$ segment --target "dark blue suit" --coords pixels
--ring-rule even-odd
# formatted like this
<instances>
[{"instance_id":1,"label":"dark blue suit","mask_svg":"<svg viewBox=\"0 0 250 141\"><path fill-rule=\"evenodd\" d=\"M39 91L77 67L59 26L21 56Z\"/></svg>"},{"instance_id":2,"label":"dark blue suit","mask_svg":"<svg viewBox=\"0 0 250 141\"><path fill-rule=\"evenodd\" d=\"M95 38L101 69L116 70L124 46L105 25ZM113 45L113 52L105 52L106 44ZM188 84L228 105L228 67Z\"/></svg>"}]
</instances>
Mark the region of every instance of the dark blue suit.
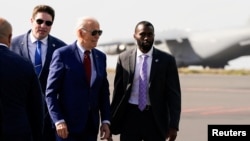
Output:
<instances>
[{"instance_id":1,"label":"dark blue suit","mask_svg":"<svg viewBox=\"0 0 250 141\"><path fill-rule=\"evenodd\" d=\"M48 44L46 56L45 62L41 71L40 75L38 76L40 81L43 92L45 92L46 87L47 83L47 79L49 72L49 67L51 60L53 52L57 49L61 47L66 45L66 43L59 39L53 36L49 35L48 36ZM22 56L29 59L30 61L31 56L29 56L28 45L28 41L29 35L31 32L31 30L29 30L26 34L20 35L12 39L10 50L11 50Z\"/></svg>"},{"instance_id":2,"label":"dark blue suit","mask_svg":"<svg viewBox=\"0 0 250 141\"><path fill-rule=\"evenodd\" d=\"M77 134L85 131L88 119L90 117L93 122L91 126L95 131L98 135L99 124L101 115L101 120L110 120L110 115L109 84L107 79L106 64L106 55L100 51L96 49L91 49L93 60L93 62L96 69L96 78L93 83L91 87L88 85L86 76L82 61L77 48L76 41L74 43L65 47L59 49L54 52L52 60L50 67L50 70L46 92L46 100L49 110L51 116L54 123L60 120L64 119L67 125L70 134L75 133Z\"/></svg>"},{"instance_id":3,"label":"dark blue suit","mask_svg":"<svg viewBox=\"0 0 250 141\"><path fill-rule=\"evenodd\" d=\"M47 80L49 72L49 67L52 57L53 52L57 49L61 47L66 45L66 43L55 37L50 35L48 35L48 39L47 42L48 46L47 47L47 51L45 61L43 66L41 72L38 77L42 88L42 91L45 95L46 84L47 86ZM29 35L31 32L31 30L30 30L25 34L23 34L16 37L12 39L11 45L10 49L20 55L31 60L31 56L29 54L28 45L28 41ZM52 130L53 125L51 125L51 120L47 111L47 107L45 107L46 117L45 115L45 120L44 135L43 135L45 139L43 140L48 141L49 139L49 141L53 140L50 138L55 138L54 134L54 130Z\"/></svg>"},{"instance_id":4,"label":"dark blue suit","mask_svg":"<svg viewBox=\"0 0 250 141\"><path fill-rule=\"evenodd\" d=\"M43 127L44 109L44 100L42 94L40 85L36 74L34 70L33 66L28 59L22 57L11 51L5 46L0 45L0 105L1 109L0 117L1 121L0 128L2 131L0 138L1 141L41 141L42 131Z\"/></svg>"}]
</instances>

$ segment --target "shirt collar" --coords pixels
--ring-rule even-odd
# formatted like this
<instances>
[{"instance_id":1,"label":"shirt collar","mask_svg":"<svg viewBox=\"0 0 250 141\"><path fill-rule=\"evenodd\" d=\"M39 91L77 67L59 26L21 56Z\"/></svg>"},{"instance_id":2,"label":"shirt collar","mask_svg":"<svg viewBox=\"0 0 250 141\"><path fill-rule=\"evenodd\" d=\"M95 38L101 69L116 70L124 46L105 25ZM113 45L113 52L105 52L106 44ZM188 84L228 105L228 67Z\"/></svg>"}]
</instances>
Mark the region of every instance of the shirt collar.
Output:
<instances>
[{"instance_id":1,"label":"shirt collar","mask_svg":"<svg viewBox=\"0 0 250 141\"><path fill-rule=\"evenodd\" d=\"M137 49L137 57L139 57L143 55L147 55L148 57L152 57L153 50L153 46L147 53L142 53L139 48L138 46Z\"/></svg>"},{"instance_id":2,"label":"shirt collar","mask_svg":"<svg viewBox=\"0 0 250 141\"><path fill-rule=\"evenodd\" d=\"M79 50L83 53L87 50L82 46L81 46L79 42L76 42L76 43L78 50ZM90 52L91 54L91 49Z\"/></svg>"},{"instance_id":3,"label":"shirt collar","mask_svg":"<svg viewBox=\"0 0 250 141\"><path fill-rule=\"evenodd\" d=\"M38 40L33 36L32 31L29 36L30 36L31 42L32 43L36 42ZM47 42L46 42L48 38L48 36L46 36L46 37L41 40L40 40L43 44L47 44Z\"/></svg>"},{"instance_id":4,"label":"shirt collar","mask_svg":"<svg viewBox=\"0 0 250 141\"><path fill-rule=\"evenodd\" d=\"M0 43L0 45L4 46L8 48L8 46L6 44Z\"/></svg>"}]
</instances>

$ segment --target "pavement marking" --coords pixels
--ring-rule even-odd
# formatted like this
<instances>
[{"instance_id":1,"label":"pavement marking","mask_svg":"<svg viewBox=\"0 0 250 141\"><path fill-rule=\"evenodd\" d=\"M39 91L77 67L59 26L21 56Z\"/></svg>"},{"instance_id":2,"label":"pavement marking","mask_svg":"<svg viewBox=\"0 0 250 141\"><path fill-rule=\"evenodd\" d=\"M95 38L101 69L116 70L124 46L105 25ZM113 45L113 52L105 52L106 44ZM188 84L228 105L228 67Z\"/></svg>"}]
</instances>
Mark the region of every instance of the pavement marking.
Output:
<instances>
[{"instance_id":1,"label":"pavement marking","mask_svg":"<svg viewBox=\"0 0 250 141\"><path fill-rule=\"evenodd\" d=\"M202 115L221 115L230 114L243 113L250 114L250 106L238 107L228 107L216 106L212 106L210 107L206 107L190 108L185 108L182 110L182 114L187 115L197 114Z\"/></svg>"},{"instance_id":2,"label":"pavement marking","mask_svg":"<svg viewBox=\"0 0 250 141\"><path fill-rule=\"evenodd\" d=\"M216 92L214 91L219 92L224 92L237 93L235 92L240 93L245 93L250 94L250 89L239 89L225 88L183 88L182 91L196 91L211 92Z\"/></svg>"}]
</instances>

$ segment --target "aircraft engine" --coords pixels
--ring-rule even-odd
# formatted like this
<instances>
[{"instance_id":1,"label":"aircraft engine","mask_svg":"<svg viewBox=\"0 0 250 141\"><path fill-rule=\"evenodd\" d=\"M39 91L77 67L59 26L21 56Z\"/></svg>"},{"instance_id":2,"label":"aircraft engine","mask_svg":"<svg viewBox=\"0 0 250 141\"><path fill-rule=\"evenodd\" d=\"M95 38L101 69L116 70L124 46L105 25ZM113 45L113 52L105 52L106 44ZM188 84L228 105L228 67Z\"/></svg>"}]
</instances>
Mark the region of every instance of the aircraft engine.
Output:
<instances>
[{"instance_id":1,"label":"aircraft engine","mask_svg":"<svg viewBox=\"0 0 250 141\"><path fill-rule=\"evenodd\" d=\"M125 51L127 46L125 45L127 44L122 44L118 45L118 51L119 53Z\"/></svg>"}]
</instances>

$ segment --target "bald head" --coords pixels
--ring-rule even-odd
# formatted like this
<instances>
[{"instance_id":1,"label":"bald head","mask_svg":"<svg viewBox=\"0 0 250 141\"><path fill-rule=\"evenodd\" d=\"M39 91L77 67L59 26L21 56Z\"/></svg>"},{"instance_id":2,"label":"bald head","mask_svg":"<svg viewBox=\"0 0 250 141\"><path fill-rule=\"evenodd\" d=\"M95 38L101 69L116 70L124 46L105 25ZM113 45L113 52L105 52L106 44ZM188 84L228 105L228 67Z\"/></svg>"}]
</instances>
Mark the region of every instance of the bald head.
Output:
<instances>
[{"instance_id":1,"label":"bald head","mask_svg":"<svg viewBox=\"0 0 250 141\"><path fill-rule=\"evenodd\" d=\"M0 43L6 44L8 47L10 46L12 34L12 27L10 23L5 19L1 17L0 18Z\"/></svg>"}]
</instances>

